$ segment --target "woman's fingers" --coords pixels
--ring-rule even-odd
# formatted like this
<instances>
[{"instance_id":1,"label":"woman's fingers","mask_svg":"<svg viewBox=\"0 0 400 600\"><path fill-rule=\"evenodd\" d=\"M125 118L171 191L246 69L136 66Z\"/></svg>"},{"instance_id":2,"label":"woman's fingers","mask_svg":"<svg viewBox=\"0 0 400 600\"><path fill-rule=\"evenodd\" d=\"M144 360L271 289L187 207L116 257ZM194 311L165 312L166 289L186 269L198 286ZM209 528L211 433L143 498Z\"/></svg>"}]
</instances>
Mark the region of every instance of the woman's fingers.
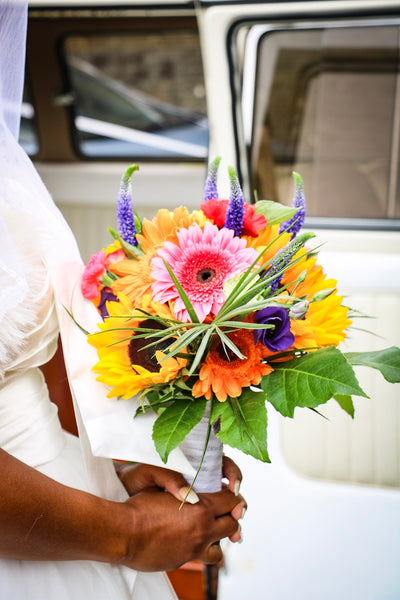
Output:
<instances>
[{"instance_id":1,"label":"woman's fingers","mask_svg":"<svg viewBox=\"0 0 400 600\"><path fill-rule=\"evenodd\" d=\"M199 496L204 504L210 507L210 509L214 517L218 517L229 514L239 504L245 505L245 501L240 495L236 496L227 488L225 488L219 492L213 493L214 494L204 493L200 494Z\"/></svg>"},{"instance_id":2,"label":"woman's fingers","mask_svg":"<svg viewBox=\"0 0 400 600\"><path fill-rule=\"evenodd\" d=\"M119 476L130 496L134 495L145 489L155 487L168 491L173 496L181 502L184 501L193 504L200 500L194 490L189 490L189 486L182 474L165 468L144 464L117 464L116 469Z\"/></svg>"},{"instance_id":3,"label":"woman's fingers","mask_svg":"<svg viewBox=\"0 0 400 600\"><path fill-rule=\"evenodd\" d=\"M213 544L208 546L198 558L201 561L207 564L220 564L223 560L223 553L219 544Z\"/></svg>"},{"instance_id":4,"label":"woman's fingers","mask_svg":"<svg viewBox=\"0 0 400 600\"><path fill-rule=\"evenodd\" d=\"M239 468L233 460L226 456L223 456L223 475L228 481L228 487L235 495L239 494L242 478L242 474Z\"/></svg>"}]
</instances>

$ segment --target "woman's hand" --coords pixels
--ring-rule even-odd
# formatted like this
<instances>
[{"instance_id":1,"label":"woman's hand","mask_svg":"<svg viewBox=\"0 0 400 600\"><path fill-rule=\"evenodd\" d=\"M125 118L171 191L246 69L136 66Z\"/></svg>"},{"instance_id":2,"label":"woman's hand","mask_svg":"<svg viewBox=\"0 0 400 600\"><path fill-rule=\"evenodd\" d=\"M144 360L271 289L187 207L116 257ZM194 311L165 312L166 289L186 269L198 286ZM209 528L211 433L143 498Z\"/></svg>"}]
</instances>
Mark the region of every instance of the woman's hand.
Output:
<instances>
[{"instance_id":1,"label":"woman's hand","mask_svg":"<svg viewBox=\"0 0 400 600\"><path fill-rule=\"evenodd\" d=\"M194 504L200 501L197 494L191 489L188 495L189 487L182 474L165 468L144 464L133 464L115 463L116 469L121 481L130 495L133 496L142 491L151 488L155 488L159 490L165 490L181 502L185 500L187 503ZM242 477L241 471L235 463L229 458L224 455L223 462L223 477L228 480L228 488L237 496L239 501L237 502L231 512L231 516L237 521L243 517L247 508L246 502L239 494L239 490ZM241 530L240 525L235 532L228 537L233 542L241 541Z\"/></svg>"},{"instance_id":2,"label":"woman's hand","mask_svg":"<svg viewBox=\"0 0 400 600\"><path fill-rule=\"evenodd\" d=\"M197 494L192 489L188 495L189 486L182 474L165 468L146 464L131 464L115 463L117 473L120 479L130 496L133 496L141 491L150 488L156 488L167 491L178 500L188 502L193 504L199 501Z\"/></svg>"},{"instance_id":3,"label":"woman's hand","mask_svg":"<svg viewBox=\"0 0 400 600\"><path fill-rule=\"evenodd\" d=\"M225 537L233 539L238 533L239 525L233 515L242 510L245 501L227 488L215 494L199 494L196 504L185 503L181 508L182 502L162 488L180 489L182 482L181 476L144 466L137 470L138 476L135 484L130 481L131 474L124 473L135 494L125 502L112 501L63 485L35 470L0 449L0 556L10 559L25 560L91 560L124 565L144 571L173 569L190 560L198 559L210 563L218 563L222 557L221 548L214 543Z\"/></svg>"},{"instance_id":4,"label":"woman's hand","mask_svg":"<svg viewBox=\"0 0 400 600\"><path fill-rule=\"evenodd\" d=\"M147 571L172 570L191 560L200 560L207 563L218 563L223 559L221 547L215 543L223 538L234 536L238 531L239 525L236 519L232 517L232 512L242 501L241 496L235 496L228 488L213 494L198 494L199 501L194 504L187 503L183 504L169 493L154 487L134 494L125 504L126 510L124 527L116 523L118 529L126 532L125 540L128 540L125 554L118 562L139 570Z\"/></svg>"}]
</instances>

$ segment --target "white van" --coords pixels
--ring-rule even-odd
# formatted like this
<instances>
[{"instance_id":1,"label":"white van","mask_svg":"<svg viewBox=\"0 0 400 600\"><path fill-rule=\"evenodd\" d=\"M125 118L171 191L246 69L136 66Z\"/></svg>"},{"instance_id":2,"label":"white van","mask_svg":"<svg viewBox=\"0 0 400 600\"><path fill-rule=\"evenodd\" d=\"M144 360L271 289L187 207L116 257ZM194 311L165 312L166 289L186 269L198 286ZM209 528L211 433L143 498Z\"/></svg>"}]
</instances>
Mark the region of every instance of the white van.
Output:
<instances>
[{"instance_id":1,"label":"white van","mask_svg":"<svg viewBox=\"0 0 400 600\"><path fill-rule=\"evenodd\" d=\"M400 343L400 0L221 1L126 1L30 0L26 89L21 137L55 199L72 226L85 259L107 241L107 227L115 223L115 199L122 171L133 161L141 166L134 180L135 206L140 215L151 217L158 208L185 204L194 208L200 204L207 160L222 154L221 176L229 163L237 168L248 201L255 196L291 203L293 169L303 175L308 206L307 228L314 230L324 245L319 258L345 295L347 304L375 318L358 320L346 347L350 349L375 349ZM368 400L355 398L356 414L353 421L335 405L323 407L324 419L310 411L298 412L294 421L280 419L269 410L269 447L272 465L265 465L226 449L241 465L245 478L243 489L250 507L243 525L244 544L226 549L226 565L220 575L218 599L325 600L399 600L400 591L400 402L398 386L390 386L377 374L359 371L361 383L373 396Z\"/></svg>"}]
</instances>

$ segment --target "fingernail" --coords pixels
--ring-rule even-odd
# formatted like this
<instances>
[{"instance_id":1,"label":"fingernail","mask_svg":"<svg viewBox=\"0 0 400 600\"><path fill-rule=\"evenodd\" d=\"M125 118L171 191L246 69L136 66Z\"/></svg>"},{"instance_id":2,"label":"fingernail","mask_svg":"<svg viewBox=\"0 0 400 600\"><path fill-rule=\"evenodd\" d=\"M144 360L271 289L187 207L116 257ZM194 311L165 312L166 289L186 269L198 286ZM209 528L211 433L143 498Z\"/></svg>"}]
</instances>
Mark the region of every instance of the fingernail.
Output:
<instances>
[{"instance_id":1,"label":"fingernail","mask_svg":"<svg viewBox=\"0 0 400 600\"><path fill-rule=\"evenodd\" d=\"M238 543L241 544L243 541L242 529L240 525L239 524L240 539L239 537Z\"/></svg>"},{"instance_id":2,"label":"fingernail","mask_svg":"<svg viewBox=\"0 0 400 600\"><path fill-rule=\"evenodd\" d=\"M243 519L246 513L247 509L246 507L243 507L242 514L240 518Z\"/></svg>"},{"instance_id":3,"label":"fingernail","mask_svg":"<svg viewBox=\"0 0 400 600\"><path fill-rule=\"evenodd\" d=\"M199 502L199 498L194 490L189 488L190 487L182 487L179 491L179 495L181 500L189 503L192 504Z\"/></svg>"},{"instance_id":4,"label":"fingernail","mask_svg":"<svg viewBox=\"0 0 400 600\"><path fill-rule=\"evenodd\" d=\"M234 493L236 497L239 493L241 484L240 480L236 480L234 484Z\"/></svg>"}]
</instances>

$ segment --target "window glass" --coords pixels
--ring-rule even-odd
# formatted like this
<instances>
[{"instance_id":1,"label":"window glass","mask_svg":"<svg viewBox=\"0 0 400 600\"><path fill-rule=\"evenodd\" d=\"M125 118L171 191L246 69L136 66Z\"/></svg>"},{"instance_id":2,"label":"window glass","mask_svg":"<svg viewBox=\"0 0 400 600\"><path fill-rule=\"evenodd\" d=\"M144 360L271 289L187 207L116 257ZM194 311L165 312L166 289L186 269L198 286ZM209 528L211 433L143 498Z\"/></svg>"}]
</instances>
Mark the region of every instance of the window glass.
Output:
<instances>
[{"instance_id":1,"label":"window glass","mask_svg":"<svg viewBox=\"0 0 400 600\"><path fill-rule=\"evenodd\" d=\"M308 216L317 217L385 219L400 217L398 178L399 125L398 110L399 30L396 26L353 27L266 32L260 29L255 42L257 49L257 73L255 79L253 125L250 142L252 187L258 191L258 196L287 202L291 188L291 174L293 170L300 172L307 183Z\"/></svg>"},{"instance_id":2,"label":"window glass","mask_svg":"<svg viewBox=\"0 0 400 600\"><path fill-rule=\"evenodd\" d=\"M117 35L73 36L67 38L64 45L69 81L73 96L72 108L75 119L76 142L80 152L89 157L131 157L203 159L207 154L208 134L202 64L197 30L169 30L164 31Z\"/></svg>"},{"instance_id":3,"label":"window glass","mask_svg":"<svg viewBox=\"0 0 400 600\"><path fill-rule=\"evenodd\" d=\"M20 144L28 155L33 156L37 153L39 148L38 139L38 135L36 127L34 106L32 102L29 81L25 78L22 106L21 109L21 119L19 137L19 142Z\"/></svg>"}]
</instances>

